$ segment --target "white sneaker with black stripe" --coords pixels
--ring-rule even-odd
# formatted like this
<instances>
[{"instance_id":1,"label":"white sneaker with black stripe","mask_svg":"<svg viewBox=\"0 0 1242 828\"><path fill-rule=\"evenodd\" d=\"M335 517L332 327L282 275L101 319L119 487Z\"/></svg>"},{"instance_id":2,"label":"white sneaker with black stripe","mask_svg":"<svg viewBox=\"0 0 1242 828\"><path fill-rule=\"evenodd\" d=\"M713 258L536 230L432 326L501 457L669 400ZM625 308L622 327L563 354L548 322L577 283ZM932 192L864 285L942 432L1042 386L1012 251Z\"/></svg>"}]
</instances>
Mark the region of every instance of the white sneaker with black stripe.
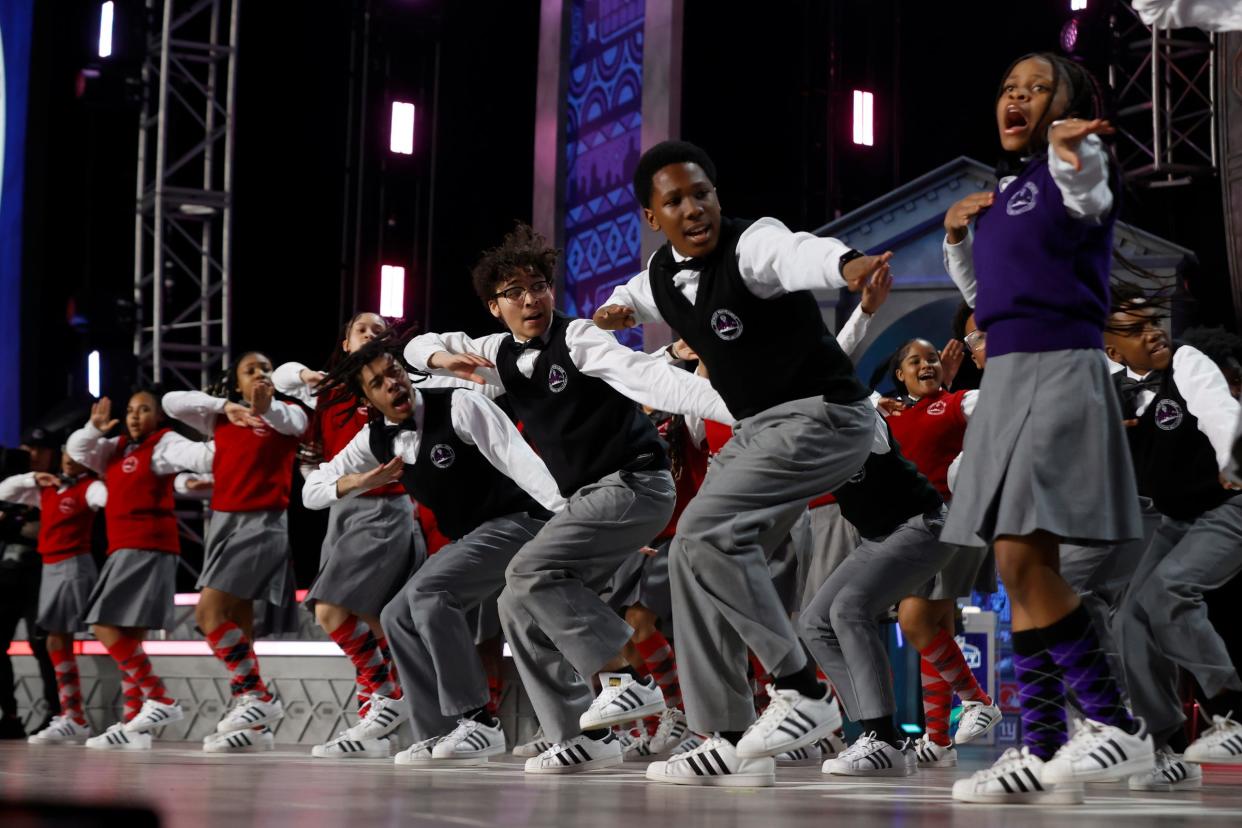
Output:
<instances>
[{"instance_id":1,"label":"white sneaker with black stripe","mask_svg":"<svg viewBox=\"0 0 1242 828\"><path fill-rule=\"evenodd\" d=\"M1186 761L1197 763L1224 764L1242 764L1242 724L1233 720L1231 714L1223 717L1213 716L1213 726L1204 732L1189 746L1184 755Z\"/></svg>"},{"instance_id":2,"label":"white sneaker with black stripe","mask_svg":"<svg viewBox=\"0 0 1242 828\"><path fill-rule=\"evenodd\" d=\"M218 733L226 733L271 724L283 717L283 707L279 699L273 698L269 701L263 701L255 694L245 694L237 698L234 705L217 724L216 729Z\"/></svg>"},{"instance_id":3,"label":"white sneaker with black stripe","mask_svg":"<svg viewBox=\"0 0 1242 828\"><path fill-rule=\"evenodd\" d=\"M654 757L651 747L651 735L640 729L620 732L617 736L622 750L623 761L627 762L636 761L647 761Z\"/></svg>"},{"instance_id":4,"label":"white sneaker with black stripe","mask_svg":"<svg viewBox=\"0 0 1242 828\"><path fill-rule=\"evenodd\" d=\"M701 746L705 741L705 737L692 732L687 735L685 739L675 747L671 754L687 753L694 750Z\"/></svg>"},{"instance_id":5,"label":"white sneaker with black stripe","mask_svg":"<svg viewBox=\"0 0 1242 828\"><path fill-rule=\"evenodd\" d=\"M391 754L391 744L388 738L370 739L359 739L351 737L347 731L343 731L327 742L312 747L312 758L337 759L363 759L388 758Z\"/></svg>"},{"instance_id":6,"label":"white sneaker with black stripe","mask_svg":"<svg viewBox=\"0 0 1242 828\"><path fill-rule=\"evenodd\" d=\"M516 746L511 753L516 757L527 758L539 755L550 747L552 742L545 737L541 727L539 727L529 742Z\"/></svg>"},{"instance_id":7,"label":"white sneaker with black stripe","mask_svg":"<svg viewBox=\"0 0 1242 828\"><path fill-rule=\"evenodd\" d=\"M109 750L147 750L151 748L152 739L149 733L127 731L122 723L119 722L109 727L103 734L86 739L85 746L90 749Z\"/></svg>"},{"instance_id":8,"label":"white sneaker with black stripe","mask_svg":"<svg viewBox=\"0 0 1242 828\"><path fill-rule=\"evenodd\" d=\"M868 777L905 777L913 774L917 767L916 760L907 740L898 747L879 739L873 732L861 735L852 745L835 757L824 762L821 769L823 774Z\"/></svg>"},{"instance_id":9,"label":"white sneaker with black stripe","mask_svg":"<svg viewBox=\"0 0 1242 828\"><path fill-rule=\"evenodd\" d=\"M143 704L138 714L123 726L129 734L141 733L179 721L185 718L183 709L176 703L169 704L147 699Z\"/></svg>"},{"instance_id":10,"label":"white sneaker with black stripe","mask_svg":"<svg viewBox=\"0 0 1242 828\"><path fill-rule=\"evenodd\" d=\"M690 732L685 714L679 708L670 708L660 714L659 722L656 731L650 738L649 745L653 755L662 755L670 753L683 741Z\"/></svg>"},{"instance_id":11,"label":"white sneaker with black stripe","mask_svg":"<svg viewBox=\"0 0 1242 828\"><path fill-rule=\"evenodd\" d=\"M966 744L986 734L998 725L1003 717L1000 708L994 704L987 704L977 701L963 701L963 711L959 720L958 727L953 737L954 745Z\"/></svg>"},{"instance_id":12,"label":"white sneaker with black stripe","mask_svg":"<svg viewBox=\"0 0 1242 828\"><path fill-rule=\"evenodd\" d=\"M953 767L957 765L957 756L954 745L942 746L931 740L928 734L924 733L914 742L913 749L918 768L934 768Z\"/></svg>"},{"instance_id":13,"label":"white sneaker with black stripe","mask_svg":"<svg viewBox=\"0 0 1242 828\"><path fill-rule=\"evenodd\" d=\"M619 673L600 673L601 691L580 718L580 727L584 730L598 729L637 720L664 712L666 708L662 692L651 677L640 683L627 674Z\"/></svg>"},{"instance_id":14,"label":"white sneaker with black stripe","mask_svg":"<svg viewBox=\"0 0 1242 828\"><path fill-rule=\"evenodd\" d=\"M1144 773L1131 775L1128 780L1129 790L1146 791L1175 791L1201 788L1203 781L1203 772L1199 765L1185 760L1166 747L1155 751L1155 764L1151 771Z\"/></svg>"},{"instance_id":15,"label":"white sneaker with black stripe","mask_svg":"<svg viewBox=\"0 0 1242 828\"><path fill-rule=\"evenodd\" d=\"M1139 720L1140 733L1130 734L1117 727L1086 719L1079 730L1043 767L1042 781L1052 784L1089 782L1110 779L1124 778L1130 775L1149 772L1154 764L1154 749L1152 740Z\"/></svg>"},{"instance_id":16,"label":"white sneaker with black stripe","mask_svg":"<svg viewBox=\"0 0 1242 828\"><path fill-rule=\"evenodd\" d=\"M687 752L674 754L664 761L653 762L647 767L646 776L648 780L682 785L735 787L765 787L774 785L776 761L769 756L752 759L743 759L739 757L733 745L723 738L714 736L708 738L698 747Z\"/></svg>"},{"instance_id":17,"label":"white sneaker with black stripe","mask_svg":"<svg viewBox=\"0 0 1242 828\"><path fill-rule=\"evenodd\" d=\"M69 716L59 715L52 718L48 726L27 738L29 744L81 744L93 735L89 724L82 725Z\"/></svg>"},{"instance_id":18,"label":"white sneaker with black stripe","mask_svg":"<svg viewBox=\"0 0 1242 828\"><path fill-rule=\"evenodd\" d=\"M272 731L265 726L258 729L252 729L223 733L208 734L203 741L203 751L210 753L241 753L270 751L274 749L274 736Z\"/></svg>"},{"instance_id":19,"label":"white sneaker with black stripe","mask_svg":"<svg viewBox=\"0 0 1242 828\"><path fill-rule=\"evenodd\" d=\"M770 683L766 688L770 701L763 713L745 732L735 748L740 758L756 758L784 753L813 743L841 727L842 719L839 707L830 692L820 699L813 699L791 689L779 689Z\"/></svg>"},{"instance_id":20,"label":"white sneaker with black stripe","mask_svg":"<svg viewBox=\"0 0 1242 828\"><path fill-rule=\"evenodd\" d=\"M371 695L365 713L356 724L344 731L352 739L362 740L383 738L399 728L409 717L405 699L396 700L379 695Z\"/></svg>"},{"instance_id":21,"label":"white sneaker with black stripe","mask_svg":"<svg viewBox=\"0 0 1242 828\"><path fill-rule=\"evenodd\" d=\"M1080 804L1084 801L1081 784L1055 785L1045 782L1042 777L1046 765L1040 758L1030 753L1027 747L1007 749L991 768L982 770L955 782L952 791L953 798L960 802L987 804L1054 804L1061 805Z\"/></svg>"},{"instance_id":22,"label":"white sneaker with black stripe","mask_svg":"<svg viewBox=\"0 0 1242 828\"><path fill-rule=\"evenodd\" d=\"M408 748L397 753L394 758L394 763L398 765L410 765L429 766L435 763L432 752L436 744L443 737L437 736L416 742Z\"/></svg>"},{"instance_id":23,"label":"white sneaker with black stripe","mask_svg":"<svg viewBox=\"0 0 1242 828\"><path fill-rule=\"evenodd\" d=\"M457 764L473 763L482 764L488 762L488 757L503 754L505 750L505 736L498 720L493 727L472 719L460 719L455 729L438 741L433 748L432 755L434 760L450 760Z\"/></svg>"},{"instance_id":24,"label":"white sneaker with black stripe","mask_svg":"<svg viewBox=\"0 0 1242 828\"><path fill-rule=\"evenodd\" d=\"M835 758L848 748L848 743L845 741L843 731L839 729L822 739L818 742L823 758L828 759Z\"/></svg>"},{"instance_id":25,"label":"white sneaker with black stripe","mask_svg":"<svg viewBox=\"0 0 1242 828\"><path fill-rule=\"evenodd\" d=\"M777 766L794 766L819 765L824 760L820 744L817 742L810 745L802 747L774 756Z\"/></svg>"},{"instance_id":26,"label":"white sneaker with black stripe","mask_svg":"<svg viewBox=\"0 0 1242 828\"><path fill-rule=\"evenodd\" d=\"M524 767L525 773L538 774L567 774L583 772L621 764L623 760L619 740L611 731L603 739L595 740L582 734L562 743L553 743L542 753L527 760Z\"/></svg>"}]
</instances>

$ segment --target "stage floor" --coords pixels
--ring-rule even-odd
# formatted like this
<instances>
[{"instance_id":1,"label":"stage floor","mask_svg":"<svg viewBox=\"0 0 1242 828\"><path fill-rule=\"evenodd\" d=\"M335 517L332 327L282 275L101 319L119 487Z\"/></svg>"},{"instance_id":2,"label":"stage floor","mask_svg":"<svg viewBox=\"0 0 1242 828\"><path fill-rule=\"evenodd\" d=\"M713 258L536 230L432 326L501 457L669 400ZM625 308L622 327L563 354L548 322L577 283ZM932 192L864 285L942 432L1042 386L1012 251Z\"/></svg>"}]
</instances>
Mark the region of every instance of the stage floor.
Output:
<instances>
[{"instance_id":1,"label":"stage floor","mask_svg":"<svg viewBox=\"0 0 1242 828\"><path fill-rule=\"evenodd\" d=\"M923 771L907 780L837 781L821 775L817 767L780 768L775 789L688 788L646 782L643 763L627 763L623 768L568 777L525 776L518 760L507 756L484 768L413 771L379 760L331 762L311 759L303 749L227 757L205 755L180 743L165 743L150 752L95 752L73 747L37 747L3 741L0 745L0 799L8 804L25 799L78 804L144 805L158 812L162 825L178 828L213 826L385 828L389 826L564 826L595 828L599 826L749 828L792 825L821 825L1052 826L1071 820L1121 826L1194 825L1242 825L1242 768L1209 767L1202 791L1171 794L1137 794L1117 786L1089 786L1087 805L1051 808L960 805L952 803L949 788L962 771ZM963 768L976 769L995 753L982 749L963 750Z\"/></svg>"}]
</instances>

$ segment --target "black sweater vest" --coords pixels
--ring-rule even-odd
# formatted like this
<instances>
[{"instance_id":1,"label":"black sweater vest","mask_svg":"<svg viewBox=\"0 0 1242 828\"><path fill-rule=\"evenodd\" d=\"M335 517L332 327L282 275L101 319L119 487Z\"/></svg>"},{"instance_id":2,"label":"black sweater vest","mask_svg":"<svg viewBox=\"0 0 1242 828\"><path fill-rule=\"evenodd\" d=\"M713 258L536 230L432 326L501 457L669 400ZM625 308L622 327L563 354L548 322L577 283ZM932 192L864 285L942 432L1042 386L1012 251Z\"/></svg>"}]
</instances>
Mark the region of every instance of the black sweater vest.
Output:
<instances>
[{"instance_id":1,"label":"black sweater vest","mask_svg":"<svg viewBox=\"0 0 1242 828\"><path fill-rule=\"evenodd\" d=\"M513 481L490 463L476 447L461 441L451 422L451 399L459 389L419 389L423 404L423 425L416 463L405 465L401 481L407 493L431 510L441 531L450 539L459 539L486 521L517 513L527 513L546 518L552 515ZM382 418L373 418L370 424L369 442L372 453L381 463L389 462L394 456L391 433L385 426Z\"/></svg>"},{"instance_id":2,"label":"black sweater vest","mask_svg":"<svg viewBox=\"0 0 1242 828\"><path fill-rule=\"evenodd\" d=\"M797 291L769 299L758 298L746 286L740 273L736 251L738 240L751 222L723 219L719 243L700 272L695 304L691 304L674 284L673 276L683 268L675 259L667 242L654 256L649 267L649 278L656 305L665 321L698 353L708 368L710 380L734 416L743 419L785 402L819 396L832 403L851 403L867 398L868 392L856 379L852 364L824 324L817 301L809 291Z\"/></svg>"},{"instance_id":3,"label":"black sweater vest","mask_svg":"<svg viewBox=\"0 0 1242 828\"><path fill-rule=\"evenodd\" d=\"M902 453L890 430L889 439L891 450L884 454L871 453L858 473L834 492L844 518L853 524L863 538L874 539L887 536L912 517L933 512L940 508L943 502L939 494L931 484Z\"/></svg>"},{"instance_id":4,"label":"black sweater vest","mask_svg":"<svg viewBox=\"0 0 1242 828\"><path fill-rule=\"evenodd\" d=\"M546 343L535 362L532 376L528 379L516 366L521 347L510 337L501 346L495 363L512 407L565 497L613 472L669 469L666 448L655 427L636 404L599 379L581 373L571 360L564 333L571 319L557 312L551 322Z\"/></svg>"},{"instance_id":5,"label":"black sweater vest","mask_svg":"<svg viewBox=\"0 0 1242 828\"><path fill-rule=\"evenodd\" d=\"M1233 494L1219 485L1219 472L1215 452L1208 438L1199 430L1197 418L1191 414L1177 386L1171 363L1152 402L1134 426L1126 428L1136 474L1139 494L1151 498L1157 511L1174 519L1191 520L1226 501ZM1127 418L1135 418L1135 402L1122 396L1123 415ZM1120 394L1120 382L1126 372L1120 371L1113 375Z\"/></svg>"}]
</instances>

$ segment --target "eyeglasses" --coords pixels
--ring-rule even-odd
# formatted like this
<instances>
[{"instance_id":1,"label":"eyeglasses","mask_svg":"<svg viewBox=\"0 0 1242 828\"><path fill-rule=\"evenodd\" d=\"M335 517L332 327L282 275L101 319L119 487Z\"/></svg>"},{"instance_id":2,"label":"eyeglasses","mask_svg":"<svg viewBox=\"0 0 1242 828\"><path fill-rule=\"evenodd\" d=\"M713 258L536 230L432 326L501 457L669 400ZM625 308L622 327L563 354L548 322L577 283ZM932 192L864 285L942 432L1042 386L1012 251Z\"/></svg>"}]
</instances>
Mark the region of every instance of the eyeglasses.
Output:
<instances>
[{"instance_id":1,"label":"eyeglasses","mask_svg":"<svg viewBox=\"0 0 1242 828\"><path fill-rule=\"evenodd\" d=\"M965 346L972 352L980 350L985 346L986 338L986 333L980 330L976 330L971 332L964 337Z\"/></svg>"},{"instance_id":2,"label":"eyeglasses","mask_svg":"<svg viewBox=\"0 0 1242 828\"><path fill-rule=\"evenodd\" d=\"M545 295L552 288L552 282L548 280L542 280L533 283L527 287L516 286L493 294L495 298L503 298L512 303L516 304L523 301L527 293L536 298Z\"/></svg>"}]
</instances>

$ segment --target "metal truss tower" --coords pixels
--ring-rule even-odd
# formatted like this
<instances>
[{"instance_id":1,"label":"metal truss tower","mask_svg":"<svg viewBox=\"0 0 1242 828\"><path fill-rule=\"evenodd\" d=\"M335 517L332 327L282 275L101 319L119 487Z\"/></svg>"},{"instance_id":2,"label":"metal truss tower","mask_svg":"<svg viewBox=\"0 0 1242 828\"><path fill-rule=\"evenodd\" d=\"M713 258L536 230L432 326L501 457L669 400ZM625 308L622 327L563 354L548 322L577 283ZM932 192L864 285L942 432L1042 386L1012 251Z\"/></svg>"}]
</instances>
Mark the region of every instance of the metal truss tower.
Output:
<instances>
[{"instance_id":1,"label":"metal truss tower","mask_svg":"<svg viewBox=\"0 0 1242 828\"><path fill-rule=\"evenodd\" d=\"M133 346L140 378L175 388L204 387L229 361L234 112L239 0L146 0L149 32L142 69L143 103L140 120L136 190L134 292L138 315Z\"/></svg>"},{"instance_id":2,"label":"metal truss tower","mask_svg":"<svg viewBox=\"0 0 1242 828\"><path fill-rule=\"evenodd\" d=\"M1117 112L1118 141L1116 145L1123 175L1130 183L1153 187L1182 185L1200 177L1216 175L1218 165L1216 68L1217 36L1197 29L1163 30L1146 26L1127 2L1118 2L1114 7L1112 25L1115 42L1109 77Z\"/></svg>"}]
</instances>

